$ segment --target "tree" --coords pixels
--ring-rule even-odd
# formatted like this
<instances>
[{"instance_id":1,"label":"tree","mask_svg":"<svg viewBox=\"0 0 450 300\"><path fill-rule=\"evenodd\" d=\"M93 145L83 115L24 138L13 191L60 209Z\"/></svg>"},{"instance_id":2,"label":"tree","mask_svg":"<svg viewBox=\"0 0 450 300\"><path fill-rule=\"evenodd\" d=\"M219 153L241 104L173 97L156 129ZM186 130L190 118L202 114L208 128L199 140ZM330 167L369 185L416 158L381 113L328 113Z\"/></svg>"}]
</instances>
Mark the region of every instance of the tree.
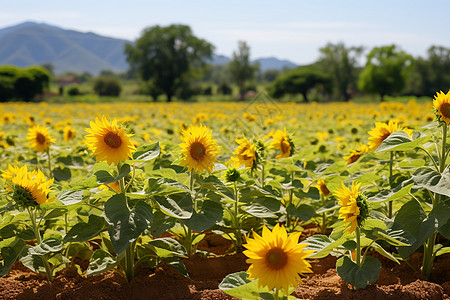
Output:
<instances>
[{"instance_id":1,"label":"tree","mask_svg":"<svg viewBox=\"0 0 450 300\"><path fill-rule=\"evenodd\" d=\"M96 93L101 96L112 96L116 97L120 95L121 90L121 86L119 80L113 77L109 77L105 76L107 77L99 77L95 79L93 88L95 92Z\"/></svg>"},{"instance_id":2,"label":"tree","mask_svg":"<svg viewBox=\"0 0 450 300\"><path fill-rule=\"evenodd\" d=\"M37 95L42 94L44 90L48 88L50 77L50 73L42 67L34 66L24 69L19 68L12 66L2 66L0 69L0 100L3 101L14 99L30 101Z\"/></svg>"},{"instance_id":3,"label":"tree","mask_svg":"<svg viewBox=\"0 0 450 300\"><path fill-rule=\"evenodd\" d=\"M194 36L189 26L181 25L171 25L167 27L156 26L145 29L140 37L134 45L128 43L125 47L125 54L130 65L144 81L152 81L155 86L166 94L168 103L170 102L178 89L186 87L187 74L204 66L207 59L210 59L213 51L213 46L207 41Z\"/></svg>"},{"instance_id":4,"label":"tree","mask_svg":"<svg viewBox=\"0 0 450 300\"><path fill-rule=\"evenodd\" d=\"M358 86L362 91L370 93L377 93L381 96L381 101L384 101L384 96L401 91L405 86L407 73L413 61L412 57L403 51L399 50L394 44L390 46L378 47L373 48L367 56L367 61L364 69L360 75L359 79Z\"/></svg>"},{"instance_id":5,"label":"tree","mask_svg":"<svg viewBox=\"0 0 450 300\"><path fill-rule=\"evenodd\" d=\"M233 53L233 60L229 63L228 68L230 72L232 79L238 87L241 101L245 100L245 94L246 90L245 88L246 83L254 78L255 72L259 69L259 65L250 65L250 49L247 44L243 41L238 41L238 51Z\"/></svg>"},{"instance_id":6,"label":"tree","mask_svg":"<svg viewBox=\"0 0 450 300\"><path fill-rule=\"evenodd\" d=\"M434 94L438 91L446 91L450 86L450 49L440 46L431 46L428 50L428 57L426 58L419 57L415 59L411 72L411 76L408 79L406 91L411 94L422 96L429 96Z\"/></svg>"},{"instance_id":7,"label":"tree","mask_svg":"<svg viewBox=\"0 0 450 300\"><path fill-rule=\"evenodd\" d=\"M305 102L309 102L308 98L308 94L310 90L319 86L323 86L328 91L331 81L329 77L324 73L316 69L309 66L305 67L300 67L289 71L277 77L274 82L270 85L268 89L270 94L275 98L279 98L287 94L302 94Z\"/></svg>"},{"instance_id":8,"label":"tree","mask_svg":"<svg viewBox=\"0 0 450 300\"><path fill-rule=\"evenodd\" d=\"M349 90L357 87L357 72L358 60L362 54L363 47L351 47L347 48L343 43L333 44L329 42L326 46L320 49L321 55L319 59L318 64L322 69L324 71L331 74L334 89L336 94L344 98L347 102L350 98Z\"/></svg>"}]
</instances>

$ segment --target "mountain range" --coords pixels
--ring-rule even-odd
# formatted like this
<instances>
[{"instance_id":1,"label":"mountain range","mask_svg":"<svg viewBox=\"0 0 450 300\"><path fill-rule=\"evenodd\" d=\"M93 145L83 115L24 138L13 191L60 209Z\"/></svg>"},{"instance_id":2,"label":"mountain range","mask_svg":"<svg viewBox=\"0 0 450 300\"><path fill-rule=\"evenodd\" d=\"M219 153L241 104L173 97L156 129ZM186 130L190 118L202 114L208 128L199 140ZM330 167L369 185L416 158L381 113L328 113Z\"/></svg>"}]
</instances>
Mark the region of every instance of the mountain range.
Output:
<instances>
[{"instance_id":1,"label":"mountain range","mask_svg":"<svg viewBox=\"0 0 450 300\"><path fill-rule=\"evenodd\" d=\"M96 75L103 70L109 70L115 72L124 72L129 68L124 52L124 45L132 42L127 40L103 36L90 32L83 32L65 29L43 23L26 22L0 29L0 52L0 65L14 65L22 67L52 63L56 75L71 71L79 73L86 72ZM260 64L260 70L291 68L296 67L296 64L287 60L280 60L274 57L269 57L252 60ZM214 54L211 60L211 64L217 65L226 64L232 59L226 56Z\"/></svg>"}]
</instances>

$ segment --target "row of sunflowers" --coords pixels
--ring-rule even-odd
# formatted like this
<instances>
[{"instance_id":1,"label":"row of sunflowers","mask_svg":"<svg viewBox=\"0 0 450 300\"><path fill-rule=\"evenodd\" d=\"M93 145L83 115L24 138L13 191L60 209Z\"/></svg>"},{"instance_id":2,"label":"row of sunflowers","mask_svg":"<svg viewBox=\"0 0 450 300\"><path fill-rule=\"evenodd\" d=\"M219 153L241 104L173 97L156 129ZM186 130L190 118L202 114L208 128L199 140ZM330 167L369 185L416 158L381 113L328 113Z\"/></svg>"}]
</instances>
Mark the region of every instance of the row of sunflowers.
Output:
<instances>
[{"instance_id":1,"label":"row of sunflowers","mask_svg":"<svg viewBox=\"0 0 450 300\"><path fill-rule=\"evenodd\" d=\"M381 262L370 254L375 252L397 263L407 260L413 252L423 251L422 274L429 276L436 257L450 252L450 201L447 132L450 121L450 93L439 92L431 103L392 103L370 104L340 103L302 105L293 103L275 103L266 98L251 103L93 104L2 104L0 144L3 165L0 232L1 276L6 275L17 260L33 271L44 274L52 282L55 272L74 265L83 276L92 276L114 268L130 282L139 266L153 267L164 262L187 276L183 259L201 251L196 247L207 234L219 234L234 243L230 253L242 252L248 257L249 271L229 274L219 286L227 293L236 297L252 295L288 299L302 275L312 271L308 259L337 255L336 268L342 279L359 289L377 281ZM299 242L303 228L313 224L317 234ZM81 260L89 260L87 269L76 263Z\"/></svg>"}]
</instances>

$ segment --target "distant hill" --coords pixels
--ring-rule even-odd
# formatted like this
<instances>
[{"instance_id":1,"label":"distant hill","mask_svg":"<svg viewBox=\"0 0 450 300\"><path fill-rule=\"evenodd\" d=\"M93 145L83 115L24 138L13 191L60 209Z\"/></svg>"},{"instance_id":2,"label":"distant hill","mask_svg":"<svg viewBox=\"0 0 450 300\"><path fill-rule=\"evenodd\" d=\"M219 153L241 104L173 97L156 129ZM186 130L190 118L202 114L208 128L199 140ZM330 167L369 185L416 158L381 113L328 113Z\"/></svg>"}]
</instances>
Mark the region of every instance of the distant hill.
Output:
<instances>
[{"instance_id":1,"label":"distant hill","mask_svg":"<svg viewBox=\"0 0 450 300\"><path fill-rule=\"evenodd\" d=\"M91 32L85 33L72 30L67 30L42 23L26 22L8 28L0 29L0 65L10 64L23 67L31 65L38 65L46 63L51 63L55 68L55 73L60 74L68 71L81 72L88 72L93 74L97 74L102 70L110 70L116 72L124 72L129 68L124 53L124 45L129 41L119 39L101 36Z\"/></svg>"},{"instance_id":2,"label":"distant hill","mask_svg":"<svg viewBox=\"0 0 450 300\"><path fill-rule=\"evenodd\" d=\"M280 60L277 58L273 57L269 57L267 58L260 58L253 61L259 63L260 67L260 70L263 72L270 69L274 69L281 70L285 68L294 68L298 66L294 63L290 61L286 60Z\"/></svg>"},{"instance_id":3,"label":"distant hill","mask_svg":"<svg viewBox=\"0 0 450 300\"><path fill-rule=\"evenodd\" d=\"M79 73L86 72L96 75L103 70L110 70L114 72L125 72L128 68L124 51L124 44L131 42L126 40L102 36L91 32L81 32L73 30L69 30L43 23L26 22L0 30L0 65L14 65L24 67L32 65L39 65L50 62L55 68L55 73L60 74L70 71ZM272 69L282 69L286 67L296 67L296 64L286 60L280 60L274 57L256 59L252 62L259 62L261 71ZM217 65L227 64L232 59L226 56L214 54L210 63Z\"/></svg>"},{"instance_id":4,"label":"distant hill","mask_svg":"<svg viewBox=\"0 0 450 300\"><path fill-rule=\"evenodd\" d=\"M271 69L283 70L285 68L294 68L298 66L294 63L290 61L286 60L281 60L277 58L273 57L269 57L267 58L260 58L253 60L252 59L252 63L259 63L260 69L260 71L264 72L265 71ZM228 64L232 59L229 57L222 55L218 55L214 54L210 63L214 65L221 65Z\"/></svg>"}]
</instances>

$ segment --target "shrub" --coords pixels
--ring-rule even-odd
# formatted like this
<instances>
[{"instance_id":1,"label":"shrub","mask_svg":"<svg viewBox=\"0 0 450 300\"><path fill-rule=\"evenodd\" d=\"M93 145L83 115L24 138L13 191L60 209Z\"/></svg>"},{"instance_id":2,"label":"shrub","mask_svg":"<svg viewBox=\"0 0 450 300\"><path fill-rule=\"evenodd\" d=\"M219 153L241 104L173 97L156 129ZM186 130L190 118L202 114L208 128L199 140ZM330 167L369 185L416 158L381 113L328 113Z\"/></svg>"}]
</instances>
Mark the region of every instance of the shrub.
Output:
<instances>
[{"instance_id":1,"label":"shrub","mask_svg":"<svg viewBox=\"0 0 450 300\"><path fill-rule=\"evenodd\" d=\"M68 88L67 93L70 96L76 96L81 94L81 93L78 87L77 86L73 86Z\"/></svg>"},{"instance_id":2,"label":"shrub","mask_svg":"<svg viewBox=\"0 0 450 300\"><path fill-rule=\"evenodd\" d=\"M120 95L121 89L120 81L115 78L109 77L98 77L94 82L94 92L101 96L112 96L116 97Z\"/></svg>"},{"instance_id":3,"label":"shrub","mask_svg":"<svg viewBox=\"0 0 450 300\"><path fill-rule=\"evenodd\" d=\"M227 84L225 83L223 83L219 85L217 91L218 94L227 95L231 95L232 93L232 88Z\"/></svg>"}]
</instances>

